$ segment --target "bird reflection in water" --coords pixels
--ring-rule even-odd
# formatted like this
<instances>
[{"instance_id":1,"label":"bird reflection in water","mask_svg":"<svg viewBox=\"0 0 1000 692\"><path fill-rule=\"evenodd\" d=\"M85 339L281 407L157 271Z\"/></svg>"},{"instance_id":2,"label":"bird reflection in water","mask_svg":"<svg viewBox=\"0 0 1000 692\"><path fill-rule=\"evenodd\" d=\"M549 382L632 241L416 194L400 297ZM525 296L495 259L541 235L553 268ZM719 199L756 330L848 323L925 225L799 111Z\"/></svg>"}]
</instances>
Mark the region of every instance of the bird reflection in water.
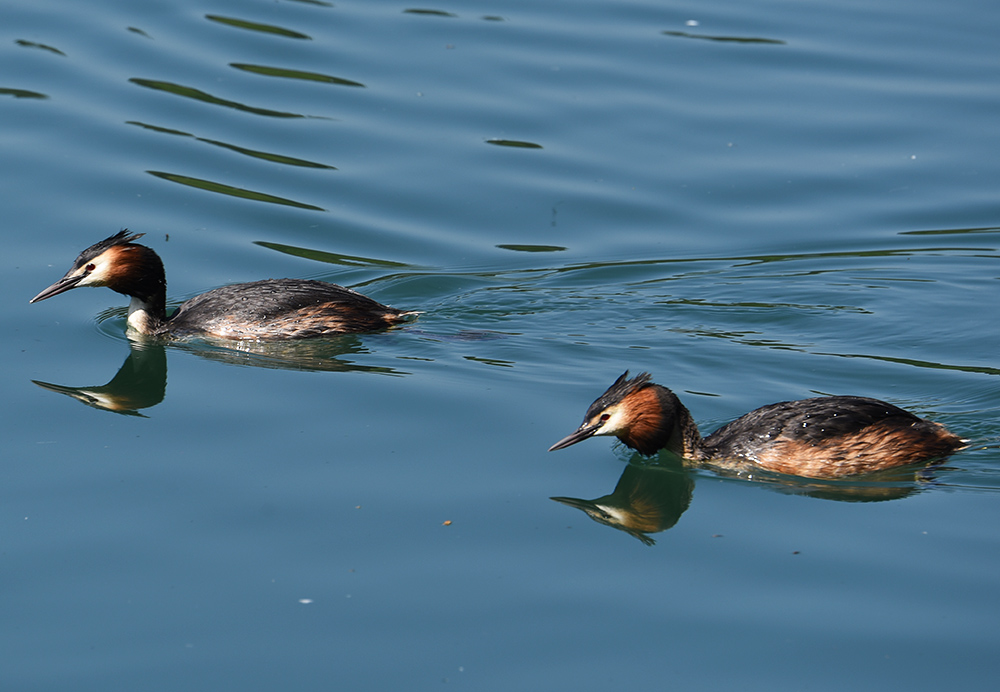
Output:
<instances>
[{"instance_id":1,"label":"bird reflection in water","mask_svg":"<svg viewBox=\"0 0 1000 692\"><path fill-rule=\"evenodd\" d=\"M594 521L627 533L648 545L656 544L649 534L666 531L674 526L693 500L695 481L699 476L724 478L781 493L842 502L877 502L902 499L922 491L936 484L935 470L940 467L912 468L895 468L858 478L831 480L801 478L768 472L761 472L751 476L742 473L686 468L681 458L668 452L662 452L655 462L637 454L632 457L611 493L592 500L559 496L549 499L584 511Z\"/></svg>"},{"instance_id":2,"label":"bird reflection in water","mask_svg":"<svg viewBox=\"0 0 1000 692\"><path fill-rule=\"evenodd\" d=\"M139 410L157 406L165 397L167 366L165 348L158 344L132 344L129 355L113 378L105 385L77 387L61 385L35 380L31 381L46 390L67 395L86 405L99 409L125 415L142 416Z\"/></svg>"},{"instance_id":3,"label":"bird reflection in water","mask_svg":"<svg viewBox=\"0 0 1000 692\"><path fill-rule=\"evenodd\" d=\"M648 534L661 532L673 527L690 504L694 483L692 478L682 467L678 460L675 468L652 466L627 465L611 494L591 500L567 497L553 497L549 499L582 510L596 522L624 531L649 546L656 543Z\"/></svg>"},{"instance_id":4,"label":"bird reflection in water","mask_svg":"<svg viewBox=\"0 0 1000 692\"><path fill-rule=\"evenodd\" d=\"M349 336L282 342L227 341L196 340L171 343L170 347L224 364L301 371L361 371L403 376L409 373L384 366L366 366L348 361L344 357L368 353L359 337ZM44 389L69 396L91 407L125 415L142 415L139 410L153 407L162 402L165 396L167 373L166 347L161 340L151 340L140 337L129 340L130 353L116 375L105 385L75 387L36 380L32 381Z\"/></svg>"}]
</instances>

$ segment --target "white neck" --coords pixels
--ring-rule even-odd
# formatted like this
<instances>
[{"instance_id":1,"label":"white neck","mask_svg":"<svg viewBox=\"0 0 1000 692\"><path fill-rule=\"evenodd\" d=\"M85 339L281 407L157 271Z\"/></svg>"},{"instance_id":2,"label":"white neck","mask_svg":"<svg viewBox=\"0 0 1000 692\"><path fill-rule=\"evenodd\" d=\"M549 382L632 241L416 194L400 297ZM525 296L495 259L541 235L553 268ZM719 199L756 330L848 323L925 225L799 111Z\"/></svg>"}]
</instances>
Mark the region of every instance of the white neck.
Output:
<instances>
[{"instance_id":1,"label":"white neck","mask_svg":"<svg viewBox=\"0 0 1000 692\"><path fill-rule=\"evenodd\" d=\"M140 298L133 296L129 304L127 321L129 328L133 329L139 333L148 335L153 333L153 321L148 310L148 304Z\"/></svg>"}]
</instances>

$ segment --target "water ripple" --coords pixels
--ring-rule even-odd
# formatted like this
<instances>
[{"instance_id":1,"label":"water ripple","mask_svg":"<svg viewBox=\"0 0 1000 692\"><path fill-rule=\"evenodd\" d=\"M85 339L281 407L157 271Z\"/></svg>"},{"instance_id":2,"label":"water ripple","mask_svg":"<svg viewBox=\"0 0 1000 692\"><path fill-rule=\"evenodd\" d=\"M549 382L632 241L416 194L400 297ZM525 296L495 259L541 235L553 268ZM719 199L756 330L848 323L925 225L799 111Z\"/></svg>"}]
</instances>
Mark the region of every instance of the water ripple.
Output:
<instances>
[{"instance_id":1,"label":"water ripple","mask_svg":"<svg viewBox=\"0 0 1000 692\"><path fill-rule=\"evenodd\" d=\"M241 63L229 63L233 68L259 75L333 84L343 86L364 88L366 86L359 82L320 73L292 69Z\"/></svg>"},{"instance_id":2,"label":"water ripple","mask_svg":"<svg viewBox=\"0 0 1000 692\"><path fill-rule=\"evenodd\" d=\"M241 29L265 33L294 39L311 40L310 36L296 31L273 25L255 22L229 17L209 14L205 15L206 19L222 24Z\"/></svg>"},{"instance_id":3,"label":"water ripple","mask_svg":"<svg viewBox=\"0 0 1000 692\"><path fill-rule=\"evenodd\" d=\"M126 124L135 125L155 132L192 138L198 141L227 149L250 157L264 160L279 164L318 169L336 170L336 168L329 165L289 156L255 150L216 140L199 137L189 133L174 129L157 126L137 121L127 121Z\"/></svg>"},{"instance_id":4,"label":"water ripple","mask_svg":"<svg viewBox=\"0 0 1000 692\"><path fill-rule=\"evenodd\" d=\"M269 194L236 187L213 181L159 171L147 170L149 174L162 179L199 189L240 198L316 211L327 211L320 207Z\"/></svg>"},{"instance_id":5,"label":"water ripple","mask_svg":"<svg viewBox=\"0 0 1000 692\"><path fill-rule=\"evenodd\" d=\"M303 118L308 116L299 114L249 106L238 102L217 97L195 88L164 81L139 78L131 78L129 81L140 86L211 104L230 108L263 116L279 118Z\"/></svg>"}]
</instances>

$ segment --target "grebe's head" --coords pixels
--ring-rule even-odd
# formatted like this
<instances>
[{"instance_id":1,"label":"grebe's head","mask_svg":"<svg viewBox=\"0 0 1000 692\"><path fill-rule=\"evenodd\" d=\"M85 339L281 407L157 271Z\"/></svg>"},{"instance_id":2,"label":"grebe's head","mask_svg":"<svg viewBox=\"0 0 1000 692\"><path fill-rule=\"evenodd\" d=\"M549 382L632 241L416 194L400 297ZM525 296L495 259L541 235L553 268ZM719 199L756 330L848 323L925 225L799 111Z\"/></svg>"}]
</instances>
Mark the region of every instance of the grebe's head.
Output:
<instances>
[{"instance_id":1,"label":"grebe's head","mask_svg":"<svg viewBox=\"0 0 1000 692\"><path fill-rule=\"evenodd\" d=\"M164 283L162 264L151 249L131 243L144 234L132 234L126 229L91 246L81 252L66 275L31 299L30 303L38 302L78 287L89 286L106 286L120 293L132 295L149 291L148 285L142 292L135 287L147 285L151 279L156 283Z\"/></svg>"},{"instance_id":2,"label":"grebe's head","mask_svg":"<svg viewBox=\"0 0 1000 692\"><path fill-rule=\"evenodd\" d=\"M550 447L549 452L564 448L593 436L615 436L632 447L630 432L633 426L649 406L654 406L656 415L660 413L658 399L649 373L642 373L631 379L627 370L596 400L589 407L582 424L577 430Z\"/></svg>"}]
</instances>

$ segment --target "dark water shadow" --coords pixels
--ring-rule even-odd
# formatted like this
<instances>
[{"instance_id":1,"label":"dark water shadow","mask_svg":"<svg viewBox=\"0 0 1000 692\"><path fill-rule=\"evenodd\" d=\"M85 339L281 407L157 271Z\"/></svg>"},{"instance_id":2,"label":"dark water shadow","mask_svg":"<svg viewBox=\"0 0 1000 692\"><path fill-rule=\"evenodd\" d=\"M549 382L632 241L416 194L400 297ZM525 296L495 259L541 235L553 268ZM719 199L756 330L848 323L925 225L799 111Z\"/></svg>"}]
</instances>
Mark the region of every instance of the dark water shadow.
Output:
<instances>
[{"instance_id":1,"label":"dark water shadow","mask_svg":"<svg viewBox=\"0 0 1000 692\"><path fill-rule=\"evenodd\" d=\"M258 32L281 37L302 40L311 40L311 37L306 34L296 31L275 25L257 22L224 16L207 14L205 18L213 22L234 28Z\"/></svg>"},{"instance_id":2,"label":"dark water shadow","mask_svg":"<svg viewBox=\"0 0 1000 692\"><path fill-rule=\"evenodd\" d=\"M304 114L293 113L251 106L234 101L218 97L198 89L170 82L140 78L130 78L129 82L152 90L159 91L205 103L229 108L257 115L278 118L306 118Z\"/></svg>"},{"instance_id":3,"label":"dark water shadow","mask_svg":"<svg viewBox=\"0 0 1000 692\"><path fill-rule=\"evenodd\" d=\"M49 98L49 96L45 94L28 90L13 88L8 88L0 87L0 96L11 96L15 98L26 98L44 100Z\"/></svg>"},{"instance_id":4,"label":"dark water shadow","mask_svg":"<svg viewBox=\"0 0 1000 692\"><path fill-rule=\"evenodd\" d=\"M498 244L494 246L500 249L522 252L536 253L541 252L558 252L568 250L563 246L547 245L525 244Z\"/></svg>"},{"instance_id":5,"label":"dark water shadow","mask_svg":"<svg viewBox=\"0 0 1000 692\"><path fill-rule=\"evenodd\" d=\"M526 149L543 149L543 146L534 142L520 140L502 139L487 139L485 143L497 146Z\"/></svg>"},{"instance_id":6,"label":"dark water shadow","mask_svg":"<svg viewBox=\"0 0 1000 692\"><path fill-rule=\"evenodd\" d=\"M403 9L403 14L411 14L416 15L449 18L456 18L458 15L447 11L434 9L412 8Z\"/></svg>"},{"instance_id":7,"label":"dark water shadow","mask_svg":"<svg viewBox=\"0 0 1000 692\"><path fill-rule=\"evenodd\" d=\"M335 166L275 153L256 150L217 140L200 137L190 133L170 128L163 127L137 121L126 121L126 124L137 126L150 131L158 133L191 138L195 140L232 151L249 157L283 165L330 170L336 170Z\"/></svg>"},{"instance_id":8,"label":"dark water shadow","mask_svg":"<svg viewBox=\"0 0 1000 692\"><path fill-rule=\"evenodd\" d=\"M786 45L787 41L781 40L757 37L747 37L716 35L700 34L678 31L665 30L660 33L669 36L683 38L695 39L726 43L753 44Z\"/></svg>"},{"instance_id":9,"label":"dark water shadow","mask_svg":"<svg viewBox=\"0 0 1000 692\"><path fill-rule=\"evenodd\" d=\"M392 269L407 268L411 265L388 260L341 254L284 244L262 241L253 241L253 244L288 255L339 266L358 267L390 268Z\"/></svg>"},{"instance_id":10,"label":"dark water shadow","mask_svg":"<svg viewBox=\"0 0 1000 692\"><path fill-rule=\"evenodd\" d=\"M23 39L14 40L16 45L23 47L38 49L43 50L64 57L67 55L64 52L52 46L45 44Z\"/></svg>"},{"instance_id":11,"label":"dark water shadow","mask_svg":"<svg viewBox=\"0 0 1000 692\"><path fill-rule=\"evenodd\" d=\"M240 188L222 183L168 172L148 170L147 173L161 179L199 189L233 197L315 211L327 211L320 207L273 195L267 193Z\"/></svg>"},{"instance_id":12,"label":"dark water shadow","mask_svg":"<svg viewBox=\"0 0 1000 692\"><path fill-rule=\"evenodd\" d=\"M236 69L258 75L264 76L307 81L343 86L365 88L365 84L359 82L321 73L269 66L244 63L230 63L230 66Z\"/></svg>"}]
</instances>

